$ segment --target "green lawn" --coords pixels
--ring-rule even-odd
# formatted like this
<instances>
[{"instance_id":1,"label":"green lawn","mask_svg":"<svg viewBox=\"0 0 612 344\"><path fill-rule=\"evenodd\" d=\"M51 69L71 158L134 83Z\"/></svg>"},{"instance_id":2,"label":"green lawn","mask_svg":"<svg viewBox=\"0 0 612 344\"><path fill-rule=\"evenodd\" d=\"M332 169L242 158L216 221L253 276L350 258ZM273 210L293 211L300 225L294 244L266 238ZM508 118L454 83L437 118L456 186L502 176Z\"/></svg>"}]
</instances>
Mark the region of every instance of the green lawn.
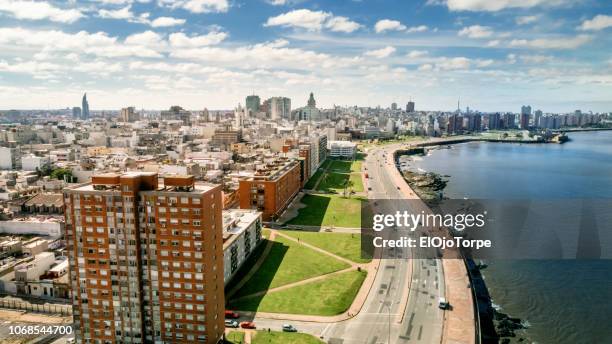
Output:
<instances>
[{"instance_id":1,"label":"green lawn","mask_svg":"<svg viewBox=\"0 0 612 344\"><path fill-rule=\"evenodd\" d=\"M245 336L244 332L236 331L231 331L226 335L226 339L225 343L232 344L244 344L244 336Z\"/></svg>"},{"instance_id":2,"label":"green lawn","mask_svg":"<svg viewBox=\"0 0 612 344\"><path fill-rule=\"evenodd\" d=\"M235 296L236 298L258 292L332 272L344 269L349 267L349 265L332 257L318 252L293 241L279 236L277 236L273 242L273 246L263 264L259 269L246 283L238 292Z\"/></svg>"},{"instance_id":3,"label":"green lawn","mask_svg":"<svg viewBox=\"0 0 612 344\"><path fill-rule=\"evenodd\" d=\"M267 294L263 296L252 297L239 300L234 303L230 302L230 306L234 309L245 311L315 315L330 316L340 314L347 310L351 305L361 286L367 274L365 271L352 270L318 281Z\"/></svg>"},{"instance_id":4,"label":"green lawn","mask_svg":"<svg viewBox=\"0 0 612 344\"><path fill-rule=\"evenodd\" d=\"M295 238L298 238L302 241L358 263L366 263L371 261L371 259L365 259L361 257L361 235L358 233L343 233L321 232L315 232L295 230L284 230L281 232Z\"/></svg>"},{"instance_id":5,"label":"green lawn","mask_svg":"<svg viewBox=\"0 0 612 344\"><path fill-rule=\"evenodd\" d=\"M329 192L341 193L344 189L345 184L349 179L349 174L345 173L338 173L332 172L330 173L326 173L321 180L317 188L317 190Z\"/></svg>"},{"instance_id":6,"label":"green lawn","mask_svg":"<svg viewBox=\"0 0 612 344\"><path fill-rule=\"evenodd\" d=\"M268 239L270 235L270 229L266 228L263 228L262 230L262 234L263 238Z\"/></svg>"},{"instance_id":7,"label":"green lawn","mask_svg":"<svg viewBox=\"0 0 612 344\"><path fill-rule=\"evenodd\" d=\"M360 197L345 198L338 195L304 195L301 200L301 203L306 204L305 208L299 209L299 215L289 221L288 224L300 225L319 226L351 227L356 228L361 226L361 207L367 201Z\"/></svg>"},{"instance_id":8,"label":"green lawn","mask_svg":"<svg viewBox=\"0 0 612 344\"><path fill-rule=\"evenodd\" d=\"M364 190L364 188L361 173L351 173L350 178L350 179L353 183L353 188L352 186L353 191L358 192L363 192Z\"/></svg>"},{"instance_id":9,"label":"green lawn","mask_svg":"<svg viewBox=\"0 0 612 344\"><path fill-rule=\"evenodd\" d=\"M257 331L256 335L252 339L251 343L254 344L322 344L323 342L313 336L309 334L301 333L294 333L278 332L274 331L270 332L264 331Z\"/></svg>"},{"instance_id":10,"label":"green lawn","mask_svg":"<svg viewBox=\"0 0 612 344\"><path fill-rule=\"evenodd\" d=\"M306 189L310 190L314 188L317 182L323 173L323 169L318 169L314 174L307 182L304 186L304 189Z\"/></svg>"},{"instance_id":11,"label":"green lawn","mask_svg":"<svg viewBox=\"0 0 612 344\"><path fill-rule=\"evenodd\" d=\"M330 164L329 168L332 172L347 173L351 171L351 166L353 162L350 160L331 160L331 164Z\"/></svg>"}]
</instances>

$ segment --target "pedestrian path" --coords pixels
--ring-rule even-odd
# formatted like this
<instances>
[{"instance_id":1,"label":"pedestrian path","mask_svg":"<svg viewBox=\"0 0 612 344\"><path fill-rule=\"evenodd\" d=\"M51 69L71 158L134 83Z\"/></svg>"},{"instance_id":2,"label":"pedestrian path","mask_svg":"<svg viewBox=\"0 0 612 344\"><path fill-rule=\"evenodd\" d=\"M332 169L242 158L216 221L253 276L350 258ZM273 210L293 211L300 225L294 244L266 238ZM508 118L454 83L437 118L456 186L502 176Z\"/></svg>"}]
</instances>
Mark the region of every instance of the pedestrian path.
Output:
<instances>
[{"instance_id":1,"label":"pedestrian path","mask_svg":"<svg viewBox=\"0 0 612 344\"><path fill-rule=\"evenodd\" d=\"M357 315L360 311L373 285L378 268L380 264L380 260L376 259L364 264L357 263L328 251L322 249L275 230L271 230L270 238L272 240L278 236L291 240L323 254L327 255L351 265L348 268L306 279L263 291L258 292L232 299L232 301L240 300L253 297L257 297L302 285L312 283L330 278L339 274L360 268L367 272L366 278L351 305L344 313L333 316L323 316L291 314L256 312L242 312L243 314L253 317L270 319L300 321L304 321L328 323L341 321L349 319ZM235 294L239 288L243 286L248 280L257 270L267 253L260 257L258 261L241 282L232 290L231 295Z\"/></svg>"}]
</instances>

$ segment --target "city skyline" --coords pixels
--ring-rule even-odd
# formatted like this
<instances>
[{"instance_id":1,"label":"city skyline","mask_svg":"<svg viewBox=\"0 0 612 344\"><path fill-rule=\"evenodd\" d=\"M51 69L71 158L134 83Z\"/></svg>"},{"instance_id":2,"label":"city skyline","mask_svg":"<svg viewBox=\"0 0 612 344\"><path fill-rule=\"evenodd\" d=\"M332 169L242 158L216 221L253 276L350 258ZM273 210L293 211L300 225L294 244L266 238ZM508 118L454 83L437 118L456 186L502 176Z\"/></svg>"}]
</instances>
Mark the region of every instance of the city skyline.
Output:
<instances>
[{"instance_id":1,"label":"city skyline","mask_svg":"<svg viewBox=\"0 0 612 344\"><path fill-rule=\"evenodd\" d=\"M119 109L128 105L149 109L165 109L176 103L190 109L231 109L254 91L263 98L285 95L297 106L305 105L309 92L315 92L320 108L335 105L388 106L393 102L404 106L409 99L417 100L416 110L454 110L457 98L471 108L483 111L517 111L518 105L527 104L546 112L611 111L612 102L607 96L612 89L612 66L609 31L612 26L611 5L593 1L574 3L562 0L549 2L434 0L411 2L254 1L242 3L222 0L190 1L139 1L124 0L74 2L69 5L55 1L40 2L6 1L0 4L0 91L0 109L41 109L75 107L85 91L93 99L92 110Z\"/></svg>"}]
</instances>

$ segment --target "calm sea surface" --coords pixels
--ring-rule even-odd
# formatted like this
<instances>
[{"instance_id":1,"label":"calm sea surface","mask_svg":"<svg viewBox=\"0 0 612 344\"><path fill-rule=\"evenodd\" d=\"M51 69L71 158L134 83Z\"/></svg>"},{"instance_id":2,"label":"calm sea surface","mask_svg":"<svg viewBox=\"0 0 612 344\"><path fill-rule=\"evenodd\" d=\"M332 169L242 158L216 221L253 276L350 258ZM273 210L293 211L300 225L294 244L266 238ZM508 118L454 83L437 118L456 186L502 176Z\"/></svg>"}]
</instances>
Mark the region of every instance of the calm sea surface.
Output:
<instances>
[{"instance_id":1,"label":"calm sea surface","mask_svg":"<svg viewBox=\"0 0 612 344\"><path fill-rule=\"evenodd\" d=\"M417 168L450 176L445 195L450 198L504 199L511 198L555 199L560 198L599 198L612 199L612 131L570 133L571 141L563 145L551 144L543 145L492 143L471 143L456 145L449 149L434 150L429 157L411 163ZM504 313L526 320L530 326L525 335L536 343L612 343L612 260L507 260L490 262L489 268L482 270L495 305L499 305Z\"/></svg>"}]
</instances>

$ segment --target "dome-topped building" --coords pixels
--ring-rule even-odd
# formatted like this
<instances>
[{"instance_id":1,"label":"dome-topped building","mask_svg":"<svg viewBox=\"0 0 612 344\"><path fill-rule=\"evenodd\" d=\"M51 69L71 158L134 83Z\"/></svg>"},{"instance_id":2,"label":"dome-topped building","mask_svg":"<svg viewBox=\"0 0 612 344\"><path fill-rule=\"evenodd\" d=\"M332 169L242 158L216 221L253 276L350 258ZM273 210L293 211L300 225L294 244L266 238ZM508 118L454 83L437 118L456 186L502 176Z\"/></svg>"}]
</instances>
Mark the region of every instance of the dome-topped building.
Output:
<instances>
[{"instance_id":1,"label":"dome-topped building","mask_svg":"<svg viewBox=\"0 0 612 344\"><path fill-rule=\"evenodd\" d=\"M316 102L313 94L311 91L309 98L307 102L307 106L296 109L293 113L293 118L298 120L309 121L319 121L323 119L321 117L322 113L316 107Z\"/></svg>"},{"instance_id":2,"label":"dome-topped building","mask_svg":"<svg viewBox=\"0 0 612 344\"><path fill-rule=\"evenodd\" d=\"M312 108L316 107L316 101L315 101L313 93L311 91L307 105L309 107L314 107Z\"/></svg>"}]
</instances>

